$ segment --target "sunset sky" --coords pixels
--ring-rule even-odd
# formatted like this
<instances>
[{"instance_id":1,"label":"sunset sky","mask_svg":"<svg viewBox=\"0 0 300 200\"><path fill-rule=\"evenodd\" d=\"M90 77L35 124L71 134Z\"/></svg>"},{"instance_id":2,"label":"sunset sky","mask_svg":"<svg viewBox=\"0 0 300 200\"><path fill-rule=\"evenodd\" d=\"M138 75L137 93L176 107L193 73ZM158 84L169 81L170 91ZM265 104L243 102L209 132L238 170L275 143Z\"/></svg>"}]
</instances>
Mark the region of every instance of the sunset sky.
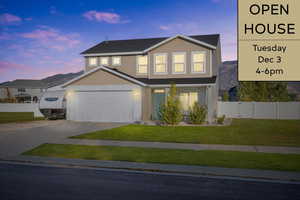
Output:
<instances>
[{"instance_id":1,"label":"sunset sky","mask_svg":"<svg viewBox=\"0 0 300 200\"><path fill-rule=\"evenodd\" d=\"M124 39L172 36L178 34L192 35L199 34L212 34L217 33L221 34L222 56L223 61L236 59L236 0L230 0L125 0L93 0L21 0L17 1L7 0L0 0L0 7L0 82L18 79L37 79L60 73L76 72L83 69L83 58L80 52L104 40Z\"/></svg>"}]
</instances>

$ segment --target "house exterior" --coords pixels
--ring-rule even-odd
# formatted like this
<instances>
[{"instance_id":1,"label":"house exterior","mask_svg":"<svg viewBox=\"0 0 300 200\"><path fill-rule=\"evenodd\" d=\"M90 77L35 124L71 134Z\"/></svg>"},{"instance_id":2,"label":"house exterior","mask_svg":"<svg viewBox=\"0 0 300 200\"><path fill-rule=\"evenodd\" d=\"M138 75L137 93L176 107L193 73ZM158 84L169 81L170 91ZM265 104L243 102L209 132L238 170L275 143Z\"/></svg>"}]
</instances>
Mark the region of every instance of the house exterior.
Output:
<instances>
[{"instance_id":1,"label":"house exterior","mask_svg":"<svg viewBox=\"0 0 300 200\"><path fill-rule=\"evenodd\" d=\"M195 102L207 106L208 112L207 121L212 122L216 116L217 109L218 87L218 69L221 64L221 48L219 35L199 35L191 36L177 35L173 37L104 41L81 53L85 59L85 73L82 75L66 83L62 86L67 89L67 119L78 121L125 122L157 120L160 105L165 102L171 84L175 83L178 89L178 93L184 114L187 114L189 108Z\"/></svg>"},{"instance_id":2,"label":"house exterior","mask_svg":"<svg viewBox=\"0 0 300 200\"><path fill-rule=\"evenodd\" d=\"M0 84L0 98L2 101L15 99L15 101L21 103L38 102L39 99L43 93L44 92L45 92L47 88L47 84L46 84L40 80L22 79L18 79L16 80L7 82Z\"/></svg>"}]
</instances>

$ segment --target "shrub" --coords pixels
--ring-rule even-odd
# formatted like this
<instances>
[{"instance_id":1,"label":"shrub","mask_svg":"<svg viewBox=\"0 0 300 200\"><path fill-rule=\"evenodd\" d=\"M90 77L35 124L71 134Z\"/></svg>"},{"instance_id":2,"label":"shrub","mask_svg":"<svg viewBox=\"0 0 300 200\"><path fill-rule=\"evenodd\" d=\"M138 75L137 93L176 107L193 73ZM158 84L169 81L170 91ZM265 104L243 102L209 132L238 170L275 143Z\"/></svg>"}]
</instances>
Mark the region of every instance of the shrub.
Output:
<instances>
[{"instance_id":1,"label":"shrub","mask_svg":"<svg viewBox=\"0 0 300 200\"><path fill-rule=\"evenodd\" d=\"M222 97L223 101L229 101L229 95L227 91L223 94L223 99Z\"/></svg>"},{"instance_id":2,"label":"shrub","mask_svg":"<svg viewBox=\"0 0 300 200\"><path fill-rule=\"evenodd\" d=\"M207 113L207 110L205 106L202 106L196 102L195 102L193 106L190 110L189 117L191 123L194 124L201 124L205 121Z\"/></svg>"},{"instance_id":3,"label":"shrub","mask_svg":"<svg viewBox=\"0 0 300 200\"><path fill-rule=\"evenodd\" d=\"M217 124L223 124L225 119L225 115L222 116L217 118Z\"/></svg>"},{"instance_id":4,"label":"shrub","mask_svg":"<svg viewBox=\"0 0 300 200\"><path fill-rule=\"evenodd\" d=\"M167 124L173 125L177 125L182 119L182 114L180 108L180 102L177 96L177 90L175 84L172 84L170 89L170 93L167 97L167 101L166 104L161 105L160 110L160 117L161 121Z\"/></svg>"}]
</instances>

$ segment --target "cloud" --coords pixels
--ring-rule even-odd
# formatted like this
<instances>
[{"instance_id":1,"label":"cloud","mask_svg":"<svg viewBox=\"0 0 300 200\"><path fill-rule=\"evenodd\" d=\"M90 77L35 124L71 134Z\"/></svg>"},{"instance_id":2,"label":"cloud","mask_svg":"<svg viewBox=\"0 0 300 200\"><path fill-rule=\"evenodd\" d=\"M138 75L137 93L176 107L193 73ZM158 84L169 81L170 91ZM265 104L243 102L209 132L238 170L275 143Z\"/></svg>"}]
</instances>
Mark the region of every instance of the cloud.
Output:
<instances>
[{"instance_id":1,"label":"cloud","mask_svg":"<svg viewBox=\"0 0 300 200\"><path fill-rule=\"evenodd\" d=\"M59 30L46 26L39 26L39 28L31 32L21 34L21 37L34 40L37 44L43 47L54 49L58 51L63 51L69 48L72 48L78 45L81 42L77 39L79 35L79 34L72 33L74 34L64 34L59 31Z\"/></svg>"},{"instance_id":2,"label":"cloud","mask_svg":"<svg viewBox=\"0 0 300 200\"><path fill-rule=\"evenodd\" d=\"M31 68L22 64L19 64L11 62L0 60L0 73L3 74L4 74L12 70L24 70L29 69Z\"/></svg>"},{"instance_id":3,"label":"cloud","mask_svg":"<svg viewBox=\"0 0 300 200\"><path fill-rule=\"evenodd\" d=\"M105 22L110 24L114 24L127 23L130 21L128 20L121 20L121 16L119 14L108 12L101 12L93 10L86 12L82 16L91 21L93 21L94 20L100 22Z\"/></svg>"},{"instance_id":4,"label":"cloud","mask_svg":"<svg viewBox=\"0 0 300 200\"><path fill-rule=\"evenodd\" d=\"M4 32L0 32L0 40L9 40L13 38L13 34L11 34Z\"/></svg>"},{"instance_id":5,"label":"cloud","mask_svg":"<svg viewBox=\"0 0 300 200\"><path fill-rule=\"evenodd\" d=\"M3 13L5 14L1 14L0 17L0 24L5 25L15 25L21 22L22 22L22 18L19 17L15 15L7 13Z\"/></svg>"}]
</instances>

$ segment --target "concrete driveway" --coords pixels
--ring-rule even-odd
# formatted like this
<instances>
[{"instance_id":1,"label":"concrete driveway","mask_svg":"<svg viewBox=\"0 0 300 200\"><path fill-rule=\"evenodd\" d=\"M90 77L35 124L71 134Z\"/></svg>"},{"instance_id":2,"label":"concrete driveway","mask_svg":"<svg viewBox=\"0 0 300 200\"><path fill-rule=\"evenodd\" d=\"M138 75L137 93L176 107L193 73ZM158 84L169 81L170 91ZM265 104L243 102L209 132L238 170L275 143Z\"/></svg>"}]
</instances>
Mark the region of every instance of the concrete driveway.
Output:
<instances>
[{"instance_id":1,"label":"concrete driveway","mask_svg":"<svg viewBox=\"0 0 300 200\"><path fill-rule=\"evenodd\" d=\"M44 121L36 121L32 122L20 123L0 124L0 158L7 158L18 155L25 151L29 150L38 146L44 143L55 143L59 141L68 137L94 131L113 128L121 126L126 124L116 123L104 123L82 122L76 122L63 120L59 120L51 121L46 120Z\"/></svg>"}]
</instances>

